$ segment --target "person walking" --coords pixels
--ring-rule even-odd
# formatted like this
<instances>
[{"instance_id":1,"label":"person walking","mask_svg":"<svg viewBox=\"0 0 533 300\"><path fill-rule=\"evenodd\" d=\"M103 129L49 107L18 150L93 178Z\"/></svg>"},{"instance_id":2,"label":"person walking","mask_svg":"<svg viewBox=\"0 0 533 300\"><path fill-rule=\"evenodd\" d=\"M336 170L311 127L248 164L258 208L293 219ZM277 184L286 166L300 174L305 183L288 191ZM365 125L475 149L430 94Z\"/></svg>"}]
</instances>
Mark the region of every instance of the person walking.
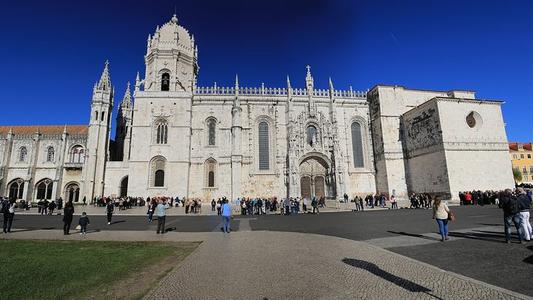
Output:
<instances>
[{"instance_id":1,"label":"person walking","mask_svg":"<svg viewBox=\"0 0 533 300\"><path fill-rule=\"evenodd\" d=\"M106 207L106 209L108 225L111 225L112 217L112 216L114 212L115 207L113 201L109 200L108 201Z\"/></svg>"},{"instance_id":2,"label":"person walking","mask_svg":"<svg viewBox=\"0 0 533 300\"><path fill-rule=\"evenodd\" d=\"M318 204L316 197L313 197L311 203L312 208L313 208L312 212L313 214L318 213L319 213Z\"/></svg>"},{"instance_id":3,"label":"person walking","mask_svg":"<svg viewBox=\"0 0 533 300\"><path fill-rule=\"evenodd\" d=\"M521 231L522 236L522 240L529 241L533 238L533 234L532 227L530 221L530 215L531 201L523 188L517 188L517 200L519 208L520 224Z\"/></svg>"},{"instance_id":4,"label":"person walking","mask_svg":"<svg viewBox=\"0 0 533 300\"><path fill-rule=\"evenodd\" d=\"M3 223L3 232L6 233L10 233L11 231L13 221L14 217L14 201L11 201L7 199L3 199L1 208L3 215L4 218Z\"/></svg>"},{"instance_id":5,"label":"person walking","mask_svg":"<svg viewBox=\"0 0 533 300\"><path fill-rule=\"evenodd\" d=\"M391 205L392 205L391 209L398 209L397 202L397 201L394 195L392 195L390 199Z\"/></svg>"},{"instance_id":6,"label":"person walking","mask_svg":"<svg viewBox=\"0 0 533 300\"><path fill-rule=\"evenodd\" d=\"M156 201L154 200L152 200L148 205L148 209L147 213L148 217L148 222L152 224L154 212L157 205Z\"/></svg>"},{"instance_id":7,"label":"person walking","mask_svg":"<svg viewBox=\"0 0 533 300\"><path fill-rule=\"evenodd\" d=\"M64 235L69 235L69 233L71 225L73 218L74 213L74 209L73 205L71 201L70 201L66 203L63 210L63 220L64 224L63 228L64 232Z\"/></svg>"},{"instance_id":8,"label":"person walking","mask_svg":"<svg viewBox=\"0 0 533 300\"><path fill-rule=\"evenodd\" d=\"M506 243L511 243L511 226L514 225L517 231L519 242L522 243L522 239L520 227L520 209L519 204L516 198L512 193L511 189L506 189L500 197L499 203L499 207L503 210L504 214L504 230Z\"/></svg>"},{"instance_id":9,"label":"person walking","mask_svg":"<svg viewBox=\"0 0 533 300\"><path fill-rule=\"evenodd\" d=\"M87 212L82 212L82 214L80 218L78 223L80 226L80 235L85 235L87 230L87 227L90 223L89 219L86 213Z\"/></svg>"},{"instance_id":10,"label":"person walking","mask_svg":"<svg viewBox=\"0 0 533 300\"><path fill-rule=\"evenodd\" d=\"M224 198L223 203L221 209L221 213L222 217L223 225L222 231L226 233L230 233L231 229L230 227L231 211L231 206L226 198L225 200Z\"/></svg>"},{"instance_id":11,"label":"person walking","mask_svg":"<svg viewBox=\"0 0 533 300\"><path fill-rule=\"evenodd\" d=\"M442 202L440 198L439 197L435 197L433 208L433 219L436 219L437 222L439 227L439 232L441 236L441 241L443 242L448 239L448 219L450 211L446 204L447 203Z\"/></svg>"},{"instance_id":12,"label":"person walking","mask_svg":"<svg viewBox=\"0 0 533 300\"><path fill-rule=\"evenodd\" d=\"M57 206L55 202L56 201L51 201L49 205L48 204L49 211L49 215L53 215L54 211Z\"/></svg>"},{"instance_id":13,"label":"person walking","mask_svg":"<svg viewBox=\"0 0 533 300\"><path fill-rule=\"evenodd\" d=\"M167 202L161 199L158 199L158 205L156 206L155 213L158 218L157 230L156 234L164 234L165 232L166 211L169 207L169 204L165 203Z\"/></svg>"}]
</instances>

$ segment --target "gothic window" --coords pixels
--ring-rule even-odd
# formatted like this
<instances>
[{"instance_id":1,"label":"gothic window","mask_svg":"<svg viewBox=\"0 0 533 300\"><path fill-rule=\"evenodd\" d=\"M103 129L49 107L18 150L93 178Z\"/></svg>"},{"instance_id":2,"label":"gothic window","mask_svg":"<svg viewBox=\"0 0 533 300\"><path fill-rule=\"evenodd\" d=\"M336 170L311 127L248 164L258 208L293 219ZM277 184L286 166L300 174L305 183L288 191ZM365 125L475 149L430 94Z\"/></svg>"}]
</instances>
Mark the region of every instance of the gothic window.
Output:
<instances>
[{"instance_id":1,"label":"gothic window","mask_svg":"<svg viewBox=\"0 0 533 300\"><path fill-rule=\"evenodd\" d=\"M54 160L55 152L53 147L51 146L50 145L47 149L46 157L46 161L49 162L53 162Z\"/></svg>"},{"instance_id":2,"label":"gothic window","mask_svg":"<svg viewBox=\"0 0 533 300\"><path fill-rule=\"evenodd\" d=\"M267 121L263 121L259 123L258 127L259 157L259 170L270 170L269 137L269 127Z\"/></svg>"},{"instance_id":3,"label":"gothic window","mask_svg":"<svg viewBox=\"0 0 533 300\"><path fill-rule=\"evenodd\" d=\"M82 146L78 145L77 145L73 147L72 146L70 153L70 162L73 163L84 163L85 157L84 153L84 149Z\"/></svg>"},{"instance_id":4,"label":"gothic window","mask_svg":"<svg viewBox=\"0 0 533 300\"><path fill-rule=\"evenodd\" d=\"M163 73L162 76L161 87L161 91L169 91L170 83L170 77L169 73Z\"/></svg>"},{"instance_id":5,"label":"gothic window","mask_svg":"<svg viewBox=\"0 0 533 300\"><path fill-rule=\"evenodd\" d=\"M46 200L51 200L52 198L53 185L53 181L49 179L44 179L37 183L37 194L36 199L39 200L48 199Z\"/></svg>"},{"instance_id":6,"label":"gothic window","mask_svg":"<svg viewBox=\"0 0 533 300\"><path fill-rule=\"evenodd\" d=\"M156 143L159 144L167 144L168 136L168 125L166 121L164 120L160 120L156 122Z\"/></svg>"},{"instance_id":7,"label":"gothic window","mask_svg":"<svg viewBox=\"0 0 533 300\"><path fill-rule=\"evenodd\" d=\"M209 158L205 163L206 177L206 186L211 188L216 186L215 185L215 181L216 167L217 163L215 159L211 158Z\"/></svg>"},{"instance_id":8,"label":"gothic window","mask_svg":"<svg viewBox=\"0 0 533 300\"><path fill-rule=\"evenodd\" d=\"M105 113L106 112L102 111L101 116L101 121L103 122L105 117Z\"/></svg>"},{"instance_id":9,"label":"gothic window","mask_svg":"<svg viewBox=\"0 0 533 300\"><path fill-rule=\"evenodd\" d=\"M25 162L27 157L27 148L23 146L23 147L20 148L19 153L19 161L21 162Z\"/></svg>"},{"instance_id":10,"label":"gothic window","mask_svg":"<svg viewBox=\"0 0 533 300\"><path fill-rule=\"evenodd\" d=\"M95 120L98 121L98 111L95 111Z\"/></svg>"},{"instance_id":11,"label":"gothic window","mask_svg":"<svg viewBox=\"0 0 533 300\"><path fill-rule=\"evenodd\" d=\"M165 174L166 160L165 158L161 156L157 156L152 159L151 164L152 179L151 180L151 186L156 187L164 187L165 185Z\"/></svg>"},{"instance_id":12,"label":"gothic window","mask_svg":"<svg viewBox=\"0 0 533 300\"><path fill-rule=\"evenodd\" d=\"M353 155L354 163L354 167L359 168L364 167L364 161L363 150L362 141L361 124L357 122L353 122L351 126L352 146Z\"/></svg>"},{"instance_id":13,"label":"gothic window","mask_svg":"<svg viewBox=\"0 0 533 300\"><path fill-rule=\"evenodd\" d=\"M207 120L208 136L208 145L210 146L214 146L216 143L216 119L212 118L211 118Z\"/></svg>"},{"instance_id":14,"label":"gothic window","mask_svg":"<svg viewBox=\"0 0 533 300\"><path fill-rule=\"evenodd\" d=\"M310 146L314 146L316 145L317 137L317 131L316 127L311 125L312 126L307 127L307 142Z\"/></svg>"},{"instance_id":15,"label":"gothic window","mask_svg":"<svg viewBox=\"0 0 533 300\"><path fill-rule=\"evenodd\" d=\"M24 182L23 180L19 178L14 180L10 182L8 186L9 194L9 199L14 200L21 199L23 196L24 186Z\"/></svg>"}]
</instances>

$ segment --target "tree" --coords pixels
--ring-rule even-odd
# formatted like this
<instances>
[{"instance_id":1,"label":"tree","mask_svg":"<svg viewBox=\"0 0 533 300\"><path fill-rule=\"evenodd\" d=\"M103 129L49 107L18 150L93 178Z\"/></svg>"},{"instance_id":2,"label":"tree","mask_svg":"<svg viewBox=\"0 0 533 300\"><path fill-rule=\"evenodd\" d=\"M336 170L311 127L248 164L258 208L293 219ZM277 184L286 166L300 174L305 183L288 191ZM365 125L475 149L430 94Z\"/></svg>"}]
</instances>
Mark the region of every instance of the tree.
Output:
<instances>
[{"instance_id":1,"label":"tree","mask_svg":"<svg viewBox=\"0 0 533 300\"><path fill-rule=\"evenodd\" d=\"M522 175L518 169L514 168L513 169L513 174L515 182L517 183L522 181Z\"/></svg>"}]
</instances>

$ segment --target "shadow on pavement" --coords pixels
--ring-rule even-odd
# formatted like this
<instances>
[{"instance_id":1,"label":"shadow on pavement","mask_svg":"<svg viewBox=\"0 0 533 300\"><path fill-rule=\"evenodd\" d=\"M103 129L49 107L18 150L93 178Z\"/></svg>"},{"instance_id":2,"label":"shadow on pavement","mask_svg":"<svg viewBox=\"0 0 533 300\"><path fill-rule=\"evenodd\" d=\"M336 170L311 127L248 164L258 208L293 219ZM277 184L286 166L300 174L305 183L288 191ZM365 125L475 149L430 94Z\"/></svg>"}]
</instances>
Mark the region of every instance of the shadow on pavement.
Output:
<instances>
[{"instance_id":1,"label":"shadow on pavement","mask_svg":"<svg viewBox=\"0 0 533 300\"><path fill-rule=\"evenodd\" d=\"M533 264L533 255L532 255L528 257L523 260L523 262L531 264ZM533 251L533 246L529 246L526 248L530 250Z\"/></svg>"},{"instance_id":2,"label":"shadow on pavement","mask_svg":"<svg viewBox=\"0 0 533 300\"><path fill-rule=\"evenodd\" d=\"M480 231L478 232L469 232L465 233L455 232L449 232L449 236L453 236L454 237L470 239L486 241L500 243L505 243L505 241L504 237L502 233L500 233L489 231Z\"/></svg>"},{"instance_id":3,"label":"shadow on pavement","mask_svg":"<svg viewBox=\"0 0 533 300\"><path fill-rule=\"evenodd\" d=\"M419 234L408 233L404 232L388 231L387 232L400 235L415 237L428 240L436 241L440 241L440 238L435 238L426 236Z\"/></svg>"},{"instance_id":4,"label":"shadow on pavement","mask_svg":"<svg viewBox=\"0 0 533 300\"><path fill-rule=\"evenodd\" d=\"M378 266L372 263L367 261L350 258L345 258L341 261L348 265L365 270L375 275L396 285L411 292L420 293L424 293L432 296L438 299L442 299L431 294L431 290L425 287L415 283L407 279L399 277L386 271L382 269Z\"/></svg>"}]
</instances>

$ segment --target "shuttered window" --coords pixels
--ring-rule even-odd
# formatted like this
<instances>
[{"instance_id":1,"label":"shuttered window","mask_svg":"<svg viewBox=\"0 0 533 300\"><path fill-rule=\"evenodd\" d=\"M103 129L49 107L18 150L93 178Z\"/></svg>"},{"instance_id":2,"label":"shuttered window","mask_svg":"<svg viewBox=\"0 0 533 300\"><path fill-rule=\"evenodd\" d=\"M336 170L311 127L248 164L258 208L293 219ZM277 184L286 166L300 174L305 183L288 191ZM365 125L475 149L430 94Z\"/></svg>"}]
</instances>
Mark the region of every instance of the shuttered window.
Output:
<instances>
[{"instance_id":1,"label":"shuttered window","mask_svg":"<svg viewBox=\"0 0 533 300\"><path fill-rule=\"evenodd\" d=\"M266 122L261 122L260 121L258 130L259 150L259 170L269 170L269 132L268 123Z\"/></svg>"},{"instance_id":2,"label":"shuttered window","mask_svg":"<svg viewBox=\"0 0 533 300\"><path fill-rule=\"evenodd\" d=\"M362 142L361 126L359 123L355 122L351 124L352 146L354 162L354 167L358 168L363 167L364 167L364 160Z\"/></svg>"}]
</instances>

